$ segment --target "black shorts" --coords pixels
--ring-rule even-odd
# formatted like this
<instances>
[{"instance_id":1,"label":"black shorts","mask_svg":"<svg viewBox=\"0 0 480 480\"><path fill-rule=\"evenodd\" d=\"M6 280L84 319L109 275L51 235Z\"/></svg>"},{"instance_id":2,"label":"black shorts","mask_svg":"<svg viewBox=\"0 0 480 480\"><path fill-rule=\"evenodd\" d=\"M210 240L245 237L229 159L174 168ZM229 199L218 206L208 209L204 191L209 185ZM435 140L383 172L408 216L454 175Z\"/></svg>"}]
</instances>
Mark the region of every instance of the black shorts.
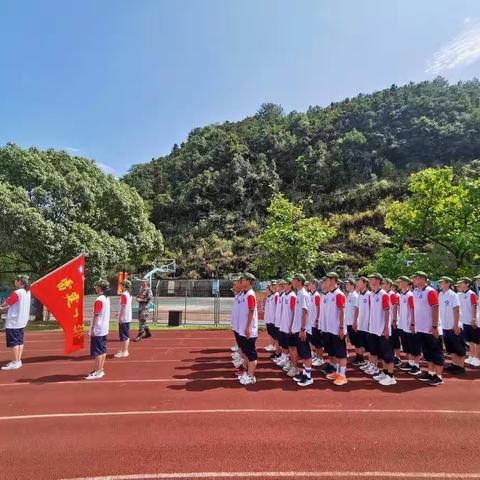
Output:
<instances>
[{"instance_id":1,"label":"black shorts","mask_svg":"<svg viewBox=\"0 0 480 480\"><path fill-rule=\"evenodd\" d=\"M20 346L24 344L24 329L22 328L6 328L5 333L6 331L6 345L8 348L12 348L16 346Z\"/></svg>"},{"instance_id":2,"label":"black shorts","mask_svg":"<svg viewBox=\"0 0 480 480\"><path fill-rule=\"evenodd\" d=\"M453 329L443 330L443 338L445 346L446 352L450 354L454 354L461 357L466 355L466 346L465 339L462 332L458 335L454 333Z\"/></svg>"},{"instance_id":3,"label":"black shorts","mask_svg":"<svg viewBox=\"0 0 480 480\"><path fill-rule=\"evenodd\" d=\"M410 339L411 333L405 331L400 329L397 329L400 335L401 339L402 351L407 354L411 354L410 347Z\"/></svg>"},{"instance_id":4,"label":"black shorts","mask_svg":"<svg viewBox=\"0 0 480 480\"><path fill-rule=\"evenodd\" d=\"M119 337L120 341L126 341L130 339L130 323L119 323Z\"/></svg>"},{"instance_id":5,"label":"black shorts","mask_svg":"<svg viewBox=\"0 0 480 480\"><path fill-rule=\"evenodd\" d=\"M368 347L368 332L362 331L363 330L359 330L356 332L356 336L357 348L364 348L365 352L369 352Z\"/></svg>"},{"instance_id":6,"label":"black shorts","mask_svg":"<svg viewBox=\"0 0 480 480\"><path fill-rule=\"evenodd\" d=\"M392 345L394 349L400 349L401 347L401 333L400 335L401 330L392 326L391 329L391 339Z\"/></svg>"},{"instance_id":7,"label":"black shorts","mask_svg":"<svg viewBox=\"0 0 480 480\"><path fill-rule=\"evenodd\" d=\"M241 349L243 354L246 356L249 361L255 361L258 357L256 349L256 343L257 337L247 339L246 337L239 335L239 341L240 341L239 345Z\"/></svg>"},{"instance_id":8,"label":"black shorts","mask_svg":"<svg viewBox=\"0 0 480 480\"><path fill-rule=\"evenodd\" d=\"M444 362L443 342L442 337L436 338L431 334L423 333L418 333L420 339L423 355L425 360L439 366L443 366Z\"/></svg>"},{"instance_id":9,"label":"black shorts","mask_svg":"<svg viewBox=\"0 0 480 480\"><path fill-rule=\"evenodd\" d=\"M319 349L324 347L323 337L322 333L319 329L315 328L312 328L312 334L310 340L310 342L314 347Z\"/></svg>"},{"instance_id":10,"label":"black shorts","mask_svg":"<svg viewBox=\"0 0 480 480\"><path fill-rule=\"evenodd\" d=\"M279 330L279 336L278 340L280 345L282 349L287 350L288 350L289 346L289 342L288 333L286 333L282 331Z\"/></svg>"},{"instance_id":11,"label":"black shorts","mask_svg":"<svg viewBox=\"0 0 480 480\"><path fill-rule=\"evenodd\" d=\"M348 325L347 328L348 336L351 344L356 348L360 348L364 347L362 339L363 336L361 334L364 332L356 331L354 330L352 325Z\"/></svg>"},{"instance_id":12,"label":"black shorts","mask_svg":"<svg viewBox=\"0 0 480 480\"><path fill-rule=\"evenodd\" d=\"M480 326L475 329L470 325L465 325L464 323L463 328L463 332L466 343L467 342L478 344L480 344Z\"/></svg>"},{"instance_id":13,"label":"black shorts","mask_svg":"<svg viewBox=\"0 0 480 480\"><path fill-rule=\"evenodd\" d=\"M335 356L335 351L332 338L333 336L331 333L323 331L322 333L322 337L324 346L324 350L326 351L329 356Z\"/></svg>"},{"instance_id":14,"label":"black shorts","mask_svg":"<svg viewBox=\"0 0 480 480\"><path fill-rule=\"evenodd\" d=\"M296 334L292 333L288 334L287 333L288 340L288 344L290 348L296 348L297 344Z\"/></svg>"},{"instance_id":15,"label":"black shorts","mask_svg":"<svg viewBox=\"0 0 480 480\"><path fill-rule=\"evenodd\" d=\"M275 325L271 323L266 323L266 329L268 334L274 339L275 339Z\"/></svg>"},{"instance_id":16,"label":"black shorts","mask_svg":"<svg viewBox=\"0 0 480 480\"><path fill-rule=\"evenodd\" d=\"M103 335L105 336L92 336L91 339L90 352L91 356L96 357L107 353L107 335Z\"/></svg>"},{"instance_id":17,"label":"black shorts","mask_svg":"<svg viewBox=\"0 0 480 480\"><path fill-rule=\"evenodd\" d=\"M347 356L346 335L342 340L338 335L331 334L331 340L334 353L333 356L340 359L347 358Z\"/></svg>"},{"instance_id":18,"label":"black shorts","mask_svg":"<svg viewBox=\"0 0 480 480\"><path fill-rule=\"evenodd\" d=\"M239 336L238 331L237 333L234 329L233 332L237 346L240 348Z\"/></svg>"},{"instance_id":19,"label":"black shorts","mask_svg":"<svg viewBox=\"0 0 480 480\"><path fill-rule=\"evenodd\" d=\"M306 336L306 340L304 341L300 340L300 336L299 332L294 334L296 341L296 346L298 357L303 360L311 358L311 354L310 343L311 335L307 333Z\"/></svg>"},{"instance_id":20,"label":"black shorts","mask_svg":"<svg viewBox=\"0 0 480 480\"><path fill-rule=\"evenodd\" d=\"M376 356L382 360L386 363L393 363L394 359L393 342L391 337L387 338L375 334L369 333L367 338L369 349L369 354Z\"/></svg>"}]
</instances>

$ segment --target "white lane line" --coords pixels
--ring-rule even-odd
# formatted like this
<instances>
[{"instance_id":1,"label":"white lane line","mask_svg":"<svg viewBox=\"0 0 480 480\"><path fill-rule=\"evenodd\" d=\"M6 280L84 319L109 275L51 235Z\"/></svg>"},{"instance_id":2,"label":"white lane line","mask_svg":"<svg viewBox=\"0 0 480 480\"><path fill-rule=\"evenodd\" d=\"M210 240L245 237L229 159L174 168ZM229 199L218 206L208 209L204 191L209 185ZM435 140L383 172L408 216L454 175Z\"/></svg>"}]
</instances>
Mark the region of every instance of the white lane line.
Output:
<instances>
[{"instance_id":1,"label":"white lane line","mask_svg":"<svg viewBox=\"0 0 480 480\"><path fill-rule=\"evenodd\" d=\"M177 337L169 338L165 337L153 338L145 341L150 344L156 341L161 341L165 342L174 341L181 341L190 340L194 341L199 340L207 340L211 341L226 340L224 341L230 340L229 346L231 346L234 339L233 334L232 337L193 337L187 338ZM60 343L64 341L63 338L55 339L48 340L48 339L37 340L27 339L25 340L25 344L38 343L54 343L52 342ZM118 341L118 335L110 335L109 338L110 341ZM263 346L258 348L264 348Z\"/></svg>"},{"instance_id":2,"label":"white lane line","mask_svg":"<svg viewBox=\"0 0 480 480\"><path fill-rule=\"evenodd\" d=\"M178 473L163 473L143 474L121 475L89 477L82 477L63 480L127 480L160 479L179 479L202 478L296 478L300 477L315 478L411 478L440 479L480 479L480 473L471 473L429 472L384 472L380 471L362 472L323 471L321 472L200 472Z\"/></svg>"},{"instance_id":3,"label":"white lane line","mask_svg":"<svg viewBox=\"0 0 480 480\"><path fill-rule=\"evenodd\" d=\"M17 420L42 419L84 417L134 416L153 415L217 414L324 414L399 414L403 415L408 414L419 414L423 415L427 414L444 415L480 415L480 410L426 410L404 409L195 409L193 410L151 410L129 411L93 412L65 413L40 414L9 416L1 416L0 421Z\"/></svg>"},{"instance_id":4,"label":"white lane line","mask_svg":"<svg viewBox=\"0 0 480 480\"><path fill-rule=\"evenodd\" d=\"M23 361L23 366L34 365L40 364L45 366L50 365L54 365L67 364L72 365L76 364L91 363L93 359L90 358L82 360L71 360L67 361L59 360L47 360L36 362ZM108 358L109 362L108 365L121 365L131 363L157 363L182 362L182 359L171 359L155 360L157 359L149 360L134 360L112 359Z\"/></svg>"},{"instance_id":5,"label":"white lane line","mask_svg":"<svg viewBox=\"0 0 480 480\"><path fill-rule=\"evenodd\" d=\"M138 349L141 350L147 351L154 350L177 349L190 349L209 350L213 350L211 349L217 350L221 349L227 352L227 347L223 346L216 346L196 345L192 346L180 345L177 346L175 345L173 346L150 346L143 348ZM25 352L31 354L32 353L47 352L52 353L52 349L29 349L26 343ZM206 353L204 352L191 352L194 353ZM86 353L87 349L85 346L84 350ZM212 352L216 354L222 352Z\"/></svg>"}]
</instances>

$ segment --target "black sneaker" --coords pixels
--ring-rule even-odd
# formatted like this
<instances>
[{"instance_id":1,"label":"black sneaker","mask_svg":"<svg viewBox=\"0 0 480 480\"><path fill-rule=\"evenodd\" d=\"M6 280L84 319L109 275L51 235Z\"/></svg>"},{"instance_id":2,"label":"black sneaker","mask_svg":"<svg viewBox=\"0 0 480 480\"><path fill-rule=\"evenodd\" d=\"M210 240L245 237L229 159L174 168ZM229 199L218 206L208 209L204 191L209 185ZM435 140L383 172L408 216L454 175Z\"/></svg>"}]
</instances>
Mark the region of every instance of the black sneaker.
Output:
<instances>
[{"instance_id":1,"label":"black sneaker","mask_svg":"<svg viewBox=\"0 0 480 480\"><path fill-rule=\"evenodd\" d=\"M402 371L410 371L412 369L412 365L411 365L407 363L404 363L398 366L398 368Z\"/></svg>"},{"instance_id":2,"label":"black sneaker","mask_svg":"<svg viewBox=\"0 0 480 480\"><path fill-rule=\"evenodd\" d=\"M303 375L303 377L301 381L297 383L298 386L305 387L310 385L313 384L313 379L310 377L305 376L307 375Z\"/></svg>"},{"instance_id":3,"label":"black sneaker","mask_svg":"<svg viewBox=\"0 0 480 480\"><path fill-rule=\"evenodd\" d=\"M396 357L394 359L394 365L398 367L398 366L402 365L400 364L402 363L400 358Z\"/></svg>"},{"instance_id":4,"label":"black sneaker","mask_svg":"<svg viewBox=\"0 0 480 480\"><path fill-rule=\"evenodd\" d=\"M458 368L459 368L458 366L453 364L449 364L448 366L444 368L444 372L452 373Z\"/></svg>"},{"instance_id":5,"label":"black sneaker","mask_svg":"<svg viewBox=\"0 0 480 480\"><path fill-rule=\"evenodd\" d=\"M408 374L415 376L418 376L422 374L421 370L418 366L414 365L415 366L412 366L408 372Z\"/></svg>"},{"instance_id":6,"label":"black sneaker","mask_svg":"<svg viewBox=\"0 0 480 480\"><path fill-rule=\"evenodd\" d=\"M444 371L446 371L451 374L456 375L465 375L466 373L466 371L464 367L462 367L455 365L450 365L450 366L445 368Z\"/></svg>"},{"instance_id":7,"label":"black sneaker","mask_svg":"<svg viewBox=\"0 0 480 480\"><path fill-rule=\"evenodd\" d=\"M270 359L274 359L280 357L281 354L273 353L270 355Z\"/></svg>"},{"instance_id":8,"label":"black sneaker","mask_svg":"<svg viewBox=\"0 0 480 480\"><path fill-rule=\"evenodd\" d=\"M293 377L293 380L298 383L304 380L305 375L303 373L299 373Z\"/></svg>"},{"instance_id":9,"label":"black sneaker","mask_svg":"<svg viewBox=\"0 0 480 480\"><path fill-rule=\"evenodd\" d=\"M417 378L421 381L425 382L429 382L434 379L434 375L432 375L427 372L424 372L417 376Z\"/></svg>"},{"instance_id":10,"label":"black sneaker","mask_svg":"<svg viewBox=\"0 0 480 480\"><path fill-rule=\"evenodd\" d=\"M325 370L322 371L327 375L336 372L336 368L333 365L329 364Z\"/></svg>"},{"instance_id":11,"label":"black sneaker","mask_svg":"<svg viewBox=\"0 0 480 480\"><path fill-rule=\"evenodd\" d=\"M326 362L321 366L320 365L319 369L322 373L326 373L329 369L331 366L331 364L327 362Z\"/></svg>"},{"instance_id":12,"label":"black sneaker","mask_svg":"<svg viewBox=\"0 0 480 480\"><path fill-rule=\"evenodd\" d=\"M440 385L444 383L442 379L437 375L436 374L432 376L431 380L427 381L428 385L435 386L436 386Z\"/></svg>"},{"instance_id":13,"label":"black sneaker","mask_svg":"<svg viewBox=\"0 0 480 480\"><path fill-rule=\"evenodd\" d=\"M357 357L350 363L354 366L358 366L362 365L364 361L363 357Z\"/></svg>"}]
</instances>

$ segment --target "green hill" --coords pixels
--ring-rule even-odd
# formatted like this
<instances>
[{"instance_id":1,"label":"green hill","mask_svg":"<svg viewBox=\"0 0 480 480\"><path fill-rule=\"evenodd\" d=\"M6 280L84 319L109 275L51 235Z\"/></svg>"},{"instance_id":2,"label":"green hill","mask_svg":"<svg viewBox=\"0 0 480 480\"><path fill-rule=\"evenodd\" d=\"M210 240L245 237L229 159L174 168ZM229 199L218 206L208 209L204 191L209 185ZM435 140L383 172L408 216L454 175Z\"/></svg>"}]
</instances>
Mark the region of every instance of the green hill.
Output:
<instances>
[{"instance_id":1,"label":"green hill","mask_svg":"<svg viewBox=\"0 0 480 480\"><path fill-rule=\"evenodd\" d=\"M406 181L409 173L428 167L449 165L456 168L480 157L480 82L476 80L450 85L442 77L432 81L393 87L367 95L363 94L325 107L311 107L305 112L285 113L279 105L264 104L256 114L241 121L195 128L181 145L174 145L170 154L131 168L124 181L135 188L151 205L151 219L164 235L166 248L178 259L181 274L201 276L220 275L251 267L258 253L256 238L265 226L266 210L274 193L281 192L290 200L303 207L307 215L329 218L336 224L338 234L322 249L338 253L339 262L355 270L367 263L378 250L391 242L382 220L389 199L401 199L407 194ZM318 265L319 274L327 266Z\"/></svg>"}]
</instances>

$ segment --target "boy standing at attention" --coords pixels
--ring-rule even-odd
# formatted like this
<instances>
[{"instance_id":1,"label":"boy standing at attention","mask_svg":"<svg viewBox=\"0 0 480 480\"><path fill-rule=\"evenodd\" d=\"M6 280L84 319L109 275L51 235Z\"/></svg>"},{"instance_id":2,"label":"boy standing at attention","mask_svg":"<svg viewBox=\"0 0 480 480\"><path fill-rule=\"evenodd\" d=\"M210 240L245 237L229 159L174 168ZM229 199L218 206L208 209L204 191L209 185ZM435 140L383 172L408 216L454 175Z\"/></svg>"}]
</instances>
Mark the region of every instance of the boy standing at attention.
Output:
<instances>
[{"instance_id":1,"label":"boy standing at attention","mask_svg":"<svg viewBox=\"0 0 480 480\"><path fill-rule=\"evenodd\" d=\"M466 342L469 344L469 356L465 361L466 364L476 367L480 367L480 331L477 322L477 297L474 292L470 289L471 282L470 278L464 277L457 283L461 317Z\"/></svg>"},{"instance_id":2,"label":"boy standing at attention","mask_svg":"<svg viewBox=\"0 0 480 480\"><path fill-rule=\"evenodd\" d=\"M94 314L90 328L91 344L91 355L95 361L95 369L87 375L86 379L90 380L101 379L104 375L104 365L106 357L107 347L107 337L109 332L110 310L110 300L108 296L109 284L108 280L100 279L95 283L95 291L98 296L94 304Z\"/></svg>"},{"instance_id":3,"label":"boy standing at attention","mask_svg":"<svg viewBox=\"0 0 480 480\"><path fill-rule=\"evenodd\" d=\"M246 292L242 300L240 309L238 322L239 326L239 337L240 347L247 360L247 372L238 378L242 385L256 384L255 372L258 358L256 347L256 342L258 334L258 321L257 302L255 293L252 287L257 279L250 273L244 273L241 278L243 290Z\"/></svg>"},{"instance_id":4,"label":"boy standing at attention","mask_svg":"<svg viewBox=\"0 0 480 480\"><path fill-rule=\"evenodd\" d=\"M414 319L412 322L412 329L419 334L423 355L428 364L428 371L416 377L432 386L437 386L443 383L442 374L444 361L443 344L441 336L442 332L439 317L439 302L438 293L427 283L428 279L426 273L419 271L414 274L413 279L415 289L413 293L414 299Z\"/></svg>"},{"instance_id":5,"label":"boy standing at attention","mask_svg":"<svg viewBox=\"0 0 480 480\"><path fill-rule=\"evenodd\" d=\"M14 370L22 367L22 361L21 361L24 345L24 329L28 322L30 313L31 297L29 289L29 280L27 276L23 275L18 275L15 280L15 290L0 307L7 310L7 316L5 326L7 348L12 348L12 361L6 365L2 366L2 370Z\"/></svg>"},{"instance_id":6,"label":"boy standing at attention","mask_svg":"<svg viewBox=\"0 0 480 480\"><path fill-rule=\"evenodd\" d=\"M118 352L114 354L115 358L129 357L129 353L128 349L130 340L130 324L132 320L132 301L130 293L131 283L128 279L121 282L122 292L120 298L120 306L118 319L119 323L119 338L122 343L122 349Z\"/></svg>"}]
</instances>

